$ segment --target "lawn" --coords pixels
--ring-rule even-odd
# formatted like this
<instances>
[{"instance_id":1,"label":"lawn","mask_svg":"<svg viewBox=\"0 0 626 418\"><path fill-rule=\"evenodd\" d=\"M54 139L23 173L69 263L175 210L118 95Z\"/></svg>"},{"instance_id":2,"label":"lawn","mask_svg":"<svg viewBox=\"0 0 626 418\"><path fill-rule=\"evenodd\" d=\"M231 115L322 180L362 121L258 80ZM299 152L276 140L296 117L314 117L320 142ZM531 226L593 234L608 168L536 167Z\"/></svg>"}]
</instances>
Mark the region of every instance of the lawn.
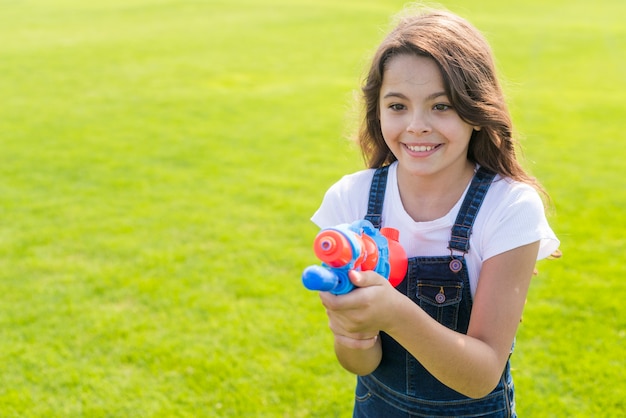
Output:
<instances>
[{"instance_id":1,"label":"lawn","mask_svg":"<svg viewBox=\"0 0 626 418\"><path fill-rule=\"evenodd\" d=\"M0 417L350 417L354 379L335 360L325 315L315 294L302 288L299 277L304 266L316 263L310 246L317 229L308 220L327 188L342 175L364 167L357 149L346 140L355 122L353 98L369 56L402 1L208 0L54 0L0 0L0 361ZM552 198L551 224L562 240L563 259L542 262L532 285L512 362L520 417L609 417L626 415L626 316L621 308L626 297L625 212L626 52L625 1L527 1L520 5L494 1L453 0L443 4L474 22L492 43L523 148L526 166L544 183Z\"/></svg>"}]
</instances>

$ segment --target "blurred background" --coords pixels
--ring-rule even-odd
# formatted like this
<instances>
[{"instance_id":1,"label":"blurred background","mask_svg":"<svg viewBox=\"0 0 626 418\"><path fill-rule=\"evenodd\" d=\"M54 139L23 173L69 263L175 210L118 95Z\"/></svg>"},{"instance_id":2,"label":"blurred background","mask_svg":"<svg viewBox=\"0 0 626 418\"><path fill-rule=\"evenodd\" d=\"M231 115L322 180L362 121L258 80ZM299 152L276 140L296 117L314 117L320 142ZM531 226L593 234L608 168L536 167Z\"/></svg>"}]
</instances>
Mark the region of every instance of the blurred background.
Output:
<instances>
[{"instance_id":1,"label":"blurred background","mask_svg":"<svg viewBox=\"0 0 626 418\"><path fill-rule=\"evenodd\" d=\"M351 415L354 380L335 360L325 315L316 294L301 287L301 269L317 262L310 248L317 229L309 220L328 187L344 174L364 168L359 151L348 139L359 119L355 100L369 57L405 1L205 0L54 0L0 0L0 377L0 417L343 417ZM522 145L525 164L551 194L550 223L562 242L563 259L538 263L512 361L520 417L622 416L626 411L625 351L626 319L622 307L626 294L624 244L626 195L625 176L626 4L622 0L517 2L452 0L441 4L473 22L491 42Z\"/></svg>"}]
</instances>

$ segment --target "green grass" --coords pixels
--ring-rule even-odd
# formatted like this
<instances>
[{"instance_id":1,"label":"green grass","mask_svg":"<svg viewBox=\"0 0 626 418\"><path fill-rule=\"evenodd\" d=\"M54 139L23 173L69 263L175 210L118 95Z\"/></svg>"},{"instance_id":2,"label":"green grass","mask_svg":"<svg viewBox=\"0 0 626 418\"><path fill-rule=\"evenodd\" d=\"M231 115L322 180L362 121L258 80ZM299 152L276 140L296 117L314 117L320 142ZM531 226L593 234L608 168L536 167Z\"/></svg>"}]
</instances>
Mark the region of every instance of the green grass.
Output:
<instances>
[{"instance_id":1,"label":"green grass","mask_svg":"<svg viewBox=\"0 0 626 418\"><path fill-rule=\"evenodd\" d=\"M0 0L0 362L0 415L8 417L349 417L354 378L337 365L324 313L315 295L303 289L298 276L306 265L315 263L310 247L316 229L308 220L328 186L342 175L363 167L358 151L342 139L351 121L351 98L370 52L379 40L391 14L403 6L403 1L159 1ZM626 294L624 247L626 193L624 178L626 30L622 22L626 7L622 0L529 2L525 3L446 1L446 7L467 17L486 33L495 50L518 131L522 134L527 165L549 189L555 209L550 221L562 240L563 260L539 263L540 274L533 282L513 361L521 417L621 416L625 414L626 316L621 308Z\"/></svg>"}]
</instances>

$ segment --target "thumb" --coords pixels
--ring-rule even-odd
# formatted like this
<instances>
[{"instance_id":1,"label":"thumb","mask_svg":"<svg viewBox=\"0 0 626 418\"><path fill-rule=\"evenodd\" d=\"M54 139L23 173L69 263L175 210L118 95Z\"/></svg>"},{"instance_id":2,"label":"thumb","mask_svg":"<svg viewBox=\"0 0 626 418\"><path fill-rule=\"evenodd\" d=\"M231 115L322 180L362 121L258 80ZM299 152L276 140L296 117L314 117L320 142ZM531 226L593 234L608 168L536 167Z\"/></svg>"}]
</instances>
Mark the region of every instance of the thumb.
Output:
<instances>
[{"instance_id":1,"label":"thumb","mask_svg":"<svg viewBox=\"0 0 626 418\"><path fill-rule=\"evenodd\" d=\"M379 274L372 270L364 271L351 270L349 273L349 277L353 285L357 287L365 287L379 285L383 284L387 282L387 280Z\"/></svg>"}]
</instances>

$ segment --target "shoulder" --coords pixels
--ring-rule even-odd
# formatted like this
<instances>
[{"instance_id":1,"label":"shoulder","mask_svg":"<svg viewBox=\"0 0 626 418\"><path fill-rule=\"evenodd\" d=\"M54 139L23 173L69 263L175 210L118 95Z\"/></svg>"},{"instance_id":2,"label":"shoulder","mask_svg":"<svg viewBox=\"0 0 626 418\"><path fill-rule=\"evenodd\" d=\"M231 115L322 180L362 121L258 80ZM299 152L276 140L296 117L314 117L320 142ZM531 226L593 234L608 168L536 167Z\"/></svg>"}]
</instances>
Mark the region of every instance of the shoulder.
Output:
<instances>
[{"instance_id":1,"label":"shoulder","mask_svg":"<svg viewBox=\"0 0 626 418\"><path fill-rule=\"evenodd\" d=\"M330 187L326 193L326 195L332 195L343 196L358 193L362 193L364 189L369 190L375 169L368 169L345 175Z\"/></svg>"},{"instance_id":2,"label":"shoulder","mask_svg":"<svg viewBox=\"0 0 626 418\"><path fill-rule=\"evenodd\" d=\"M543 214L544 210L543 202L537 190L529 184L521 182L505 177L497 175L494 180L485 198L485 204L494 209L510 209L513 207L528 209L532 209Z\"/></svg>"},{"instance_id":3,"label":"shoulder","mask_svg":"<svg viewBox=\"0 0 626 418\"><path fill-rule=\"evenodd\" d=\"M352 173L344 176L331 186L326 192L320 206L311 219L317 225L322 228L328 227L342 223L350 223L365 216L367 209L367 205L369 194L369 190L375 169L367 169Z\"/></svg>"},{"instance_id":4,"label":"shoulder","mask_svg":"<svg viewBox=\"0 0 626 418\"><path fill-rule=\"evenodd\" d=\"M476 220L477 226L476 231L479 235L480 244L483 251L482 255L485 259L502 252L537 241L541 242L541 257L547 252L558 247L558 241L547 221L544 204L538 191L531 185L510 179L496 176L485 198Z\"/></svg>"}]
</instances>

